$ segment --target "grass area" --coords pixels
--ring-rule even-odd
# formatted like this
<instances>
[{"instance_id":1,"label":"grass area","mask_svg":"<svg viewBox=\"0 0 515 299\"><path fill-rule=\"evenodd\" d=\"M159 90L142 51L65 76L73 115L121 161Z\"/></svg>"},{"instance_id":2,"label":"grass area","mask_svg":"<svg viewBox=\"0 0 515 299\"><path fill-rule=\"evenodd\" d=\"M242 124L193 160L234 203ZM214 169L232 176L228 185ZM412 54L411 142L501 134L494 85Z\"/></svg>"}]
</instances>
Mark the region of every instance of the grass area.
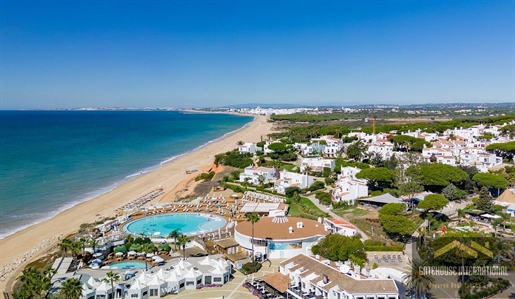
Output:
<instances>
[{"instance_id":1,"label":"grass area","mask_svg":"<svg viewBox=\"0 0 515 299\"><path fill-rule=\"evenodd\" d=\"M309 198L301 197L300 203L290 203L289 211L288 215L294 217L298 217L316 220L320 217L329 217L328 213L325 212L318 208Z\"/></svg>"},{"instance_id":2,"label":"grass area","mask_svg":"<svg viewBox=\"0 0 515 299\"><path fill-rule=\"evenodd\" d=\"M281 170L287 169L286 170L288 171L292 171L295 167L296 169L296 165L292 164L282 164L281 166Z\"/></svg>"},{"instance_id":3,"label":"grass area","mask_svg":"<svg viewBox=\"0 0 515 299\"><path fill-rule=\"evenodd\" d=\"M344 218L353 218L358 217L365 216L370 214L370 211L365 210L358 207L348 207L350 208L335 209L332 211L336 214L342 217L347 216Z\"/></svg>"}]
</instances>

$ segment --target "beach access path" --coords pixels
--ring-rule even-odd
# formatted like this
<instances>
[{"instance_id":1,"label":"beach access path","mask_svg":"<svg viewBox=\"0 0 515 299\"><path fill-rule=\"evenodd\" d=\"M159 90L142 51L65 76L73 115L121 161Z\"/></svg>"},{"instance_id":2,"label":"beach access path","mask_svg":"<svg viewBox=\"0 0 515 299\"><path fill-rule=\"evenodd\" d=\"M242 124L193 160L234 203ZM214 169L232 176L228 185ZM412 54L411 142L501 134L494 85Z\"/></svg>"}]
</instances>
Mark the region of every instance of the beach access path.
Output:
<instances>
[{"instance_id":1,"label":"beach access path","mask_svg":"<svg viewBox=\"0 0 515 299\"><path fill-rule=\"evenodd\" d=\"M206 171L212 166L214 155L232 150L237 147L237 141L252 142L258 142L265 139L272 130L272 123L267 122L267 116L256 116L254 120L245 127L226 136L196 151L180 157L168 163L153 171L144 174L128 182L123 184L108 192L60 213L50 219L22 230L1 240L0 241L0 269L11 266L15 263L19 264L11 273L0 282L0 290L4 291L10 276L18 275L26 264L42 256L52 246L58 243L60 238L56 238L56 236L64 237L78 231L80 225L86 223L92 223L102 218L115 216L115 210L139 197L152 191L161 185L166 194L192 177L184 172L189 169L196 169L200 172ZM40 249L34 254L27 258L27 254L39 247L45 242L45 248Z\"/></svg>"}]
</instances>

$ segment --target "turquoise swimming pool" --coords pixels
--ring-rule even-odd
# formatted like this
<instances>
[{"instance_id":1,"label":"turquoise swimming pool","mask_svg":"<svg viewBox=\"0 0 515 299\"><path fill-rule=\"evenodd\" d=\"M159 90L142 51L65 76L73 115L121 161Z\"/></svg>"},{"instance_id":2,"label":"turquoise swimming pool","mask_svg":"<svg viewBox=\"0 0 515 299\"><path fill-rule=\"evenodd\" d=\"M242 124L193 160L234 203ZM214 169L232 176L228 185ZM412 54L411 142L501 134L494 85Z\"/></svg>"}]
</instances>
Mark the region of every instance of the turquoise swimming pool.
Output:
<instances>
[{"instance_id":1,"label":"turquoise swimming pool","mask_svg":"<svg viewBox=\"0 0 515 299\"><path fill-rule=\"evenodd\" d=\"M225 226L226 224L226 218L215 216L209 214L187 213L181 213L179 214L167 214L151 216L136 220L129 223L124 226L124 230L135 235L143 235L151 237L166 237L171 232L176 229L179 229L182 234L191 235L214 231Z\"/></svg>"},{"instance_id":2,"label":"turquoise swimming pool","mask_svg":"<svg viewBox=\"0 0 515 299\"><path fill-rule=\"evenodd\" d=\"M145 262L129 261L127 262L122 262L114 263L110 265L110 268L116 267L118 269L144 269L146 268L146 264Z\"/></svg>"}]
</instances>

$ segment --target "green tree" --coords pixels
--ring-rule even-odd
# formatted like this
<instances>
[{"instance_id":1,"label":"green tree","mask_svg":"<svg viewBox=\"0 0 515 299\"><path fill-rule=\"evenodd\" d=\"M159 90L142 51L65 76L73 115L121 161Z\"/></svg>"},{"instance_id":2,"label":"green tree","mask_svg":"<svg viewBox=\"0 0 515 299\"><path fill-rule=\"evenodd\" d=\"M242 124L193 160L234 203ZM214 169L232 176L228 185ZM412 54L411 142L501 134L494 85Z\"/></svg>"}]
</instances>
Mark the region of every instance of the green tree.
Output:
<instances>
[{"instance_id":1,"label":"green tree","mask_svg":"<svg viewBox=\"0 0 515 299\"><path fill-rule=\"evenodd\" d=\"M187 236L188 235L182 234L178 237L177 236L177 241L180 247L182 247L183 251L183 257L186 257L185 252L186 244L192 240Z\"/></svg>"},{"instance_id":2,"label":"green tree","mask_svg":"<svg viewBox=\"0 0 515 299\"><path fill-rule=\"evenodd\" d=\"M425 198L418 203L418 208L420 208L426 210L426 212L430 210L440 210L446 206L449 202L449 200L444 196L440 194L431 194L426 196L425 197Z\"/></svg>"},{"instance_id":3,"label":"green tree","mask_svg":"<svg viewBox=\"0 0 515 299\"><path fill-rule=\"evenodd\" d=\"M173 238L174 240L174 249L177 250L177 238L181 235L180 230L180 228L178 228L173 230L169 233L168 238Z\"/></svg>"},{"instance_id":4,"label":"green tree","mask_svg":"<svg viewBox=\"0 0 515 299\"><path fill-rule=\"evenodd\" d=\"M430 164L425 164L420 166L420 172L422 176L422 183L424 186L435 187L443 188L451 183L460 184L468 178L467 173L459 168L439 163L432 163Z\"/></svg>"},{"instance_id":5,"label":"green tree","mask_svg":"<svg viewBox=\"0 0 515 299\"><path fill-rule=\"evenodd\" d=\"M511 160L513 160L513 158L515 154L515 141L509 141L511 142L503 143L497 143L491 144L486 147L486 150L489 151L493 152L501 156L506 159Z\"/></svg>"},{"instance_id":6,"label":"green tree","mask_svg":"<svg viewBox=\"0 0 515 299\"><path fill-rule=\"evenodd\" d=\"M423 186L416 182L410 181L409 182L401 183L398 187L399 190L402 195L407 195L410 200L414 197L414 195L423 191L425 191L424 190Z\"/></svg>"},{"instance_id":7,"label":"green tree","mask_svg":"<svg viewBox=\"0 0 515 299\"><path fill-rule=\"evenodd\" d=\"M240 140L239 141L238 140L236 144L239 146L241 146L245 144L244 141Z\"/></svg>"},{"instance_id":8,"label":"green tree","mask_svg":"<svg viewBox=\"0 0 515 299\"><path fill-rule=\"evenodd\" d=\"M247 214L247 221L251 223L252 225L252 236L251 240L252 250L252 263L256 262L255 261L254 242L254 224L259 221L260 217L258 216L260 215L255 212L250 212L252 213Z\"/></svg>"},{"instance_id":9,"label":"green tree","mask_svg":"<svg viewBox=\"0 0 515 299\"><path fill-rule=\"evenodd\" d=\"M105 277L104 281L110 284L111 286L111 290L112 298L115 298L115 293L114 284L120 280L120 278L118 274L113 272L114 271L110 271L106 273L106 279Z\"/></svg>"},{"instance_id":10,"label":"green tree","mask_svg":"<svg viewBox=\"0 0 515 299\"><path fill-rule=\"evenodd\" d=\"M488 213L492 213L495 212L495 207L493 201L492 202L493 198L490 195L488 190L487 187L483 186L480 191L479 194L479 198L477 202L476 203L476 207L479 209Z\"/></svg>"},{"instance_id":11,"label":"green tree","mask_svg":"<svg viewBox=\"0 0 515 299\"><path fill-rule=\"evenodd\" d=\"M28 267L22 271L22 274L18 278L22 283L21 289L13 294L13 297L18 298L44 298L51 286L51 282L49 277L42 271L36 269L32 267Z\"/></svg>"},{"instance_id":12,"label":"green tree","mask_svg":"<svg viewBox=\"0 0 515 299\"><path fill-rule=\"evenodd\" d=\"M374 168L370 168L362 170L356 174L356 178L367 179L371 186L377 186L381 187L382 186L389 185L393 182L394 176L394 172L388 168L382 167L378 167Z\"/></svg>"},{"instance_id":13,"label":"green tree","mask_svg":"<svg viewBox=\"0 0 515 299\"><path fill-rule=\"evenodd\" d=\"M403 239L410 236L417 228L416 224L411 220L403 216L391 215L380 215L381 224L386 232L390 235L395 238L399 238Z\"/></svg>"},{"instance_id":14,"label":"green tree","mask_svg":"<svg viewBox=\"0 0 515 299\"><path fill-rule=\"evenodd\" d=\"M312 252L333 261L346 261L350 259L352 254L356 259L366 259L366 251L365 253L364 245L360 239L356 237L350 237L337 234L331 234L326 237L320 240L317 244L312 247Z\"/></svg>"},{"instance_id":15,"label":"green tree","mask_svg":"<svg viewBox=\"0 0 515 299\"><path fill-rule=\"evenodd\" d=\"M420 259L415 259L410 262L410 270L404 274L403 278L407 286L407 289L415 293L417 299L425 298L429 295L431 288L435 281L434 277L428 273L423 270L427 265L427 263Z\"/></svg>"},{"instance_id":16,"label":"green tree","mask_svg":"<svg viewBox=\"0 0 515 299\"><path fill-rule=\"evenodd\" d=\"M63 282L59 291L59 294L65 298L66 299L78 299L81 297L82 293L82 285L78 278L70 278Z\"/></svg>"},{"instance_id":17,"label":"green tree","mask_svg":"<svg viewBox=\"0 0 515 299\"><path fill-rule=\"evenodd\" d=\"M482 186L486 186L492 188L498 189L498 197L499 195L499 189L503 189L507 187L508 187L509 183L506 179L499 175L488 173L478 173L473 176L472 180L474 180L478 185Z\"/></svg>"},{"instance_id":18,"label":"green tree","mask_svg":"<svg viewBox=\"0 0 515 299\"><path fill-rule=\"evenodd\" d=\"M406 204L402 203L387 203L389 204L385 204L379 211L379 215L398 215L403 214L406 210Z\"/></svg>"},{"instance_id":19,"label":"green tree","mask_svg":"<svg viewBox=\"0 0 515 299\"><path fill-rule=\"evenodd\" d=\"M301 189L298 187L289 187L285 188L285 196L288 198L294 197L293 196L296 192L297 194L301 192Z\"/></svg>"},{"instance_id":20,"label":"green tree","mask_svg":"<svg viewBox=\"0 0 515 299\"><path fill-rule=\"evenodd\" d=\"M311 191L321 190L319 189L324 189L325 187L325 186L324 182L320 181L315 181L312 185L307 188L307 190L313 192Z\"/></svg>"},{"instance_id":21,"label":"green tree","mask_svg":"<svg viewBox=\"0 0 515 299\"><path fill-rule=\"evenodd\" d=\"M346 152L348 158L356 161L361 162L365 156L368 147L361 141L357 141L348 146Z\"/></svg>"},{"instance_id":22,"label":"green tree","mask_svg":"<svg viewBox=\"0 0 515 299\"><path fill-rule=\"evenodd\" d=\"M63 254L63 258L64 257L66 256L68 251L70 250L71 244L72 243L71 240L67 239L62 239L58 244L59 247Z\"/></svg>"}]
</instances>

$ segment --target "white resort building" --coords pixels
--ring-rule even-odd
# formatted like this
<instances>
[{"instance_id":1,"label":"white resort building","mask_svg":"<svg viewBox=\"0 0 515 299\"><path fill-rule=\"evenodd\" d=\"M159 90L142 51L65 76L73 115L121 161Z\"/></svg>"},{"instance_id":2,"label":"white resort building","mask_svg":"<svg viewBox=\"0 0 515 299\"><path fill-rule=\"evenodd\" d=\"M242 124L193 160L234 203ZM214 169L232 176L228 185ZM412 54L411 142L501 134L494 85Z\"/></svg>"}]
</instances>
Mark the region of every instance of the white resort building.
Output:
<instances>
[{"instance_id":1,"label":"white resort building","mask_svg":"<svg viewBox=\"0 0 515 299\"><path fill-rule=\"evenodd\" d=\"M332 192L332 199L337 202L346 202L350 204L354 204L355 200L359 198L368 196L368 186L366 180L357 179L355 175L362 170L355 167L341 167L341 173L338 177L338 179Z\"/></svg>"},{"instance_id":2,"label":"white resort building","mask_svg":"<svg viewBox=\"0 0 515 299\"><path fill-rule=\"evenodd\" d=\"M314 177L309 175L291 172L287 171L288 170L284 170L279 173L280 176L279 179L275 181L274 187L277 192L281 194L285 194L285 189L289 187L298 187L302 189L310 186L314 183L315 179Z\"/></svg>"},{"instance_id":3,"label":"white resort building","mask_svg":"<svg viewBox=\"0 0 515 299\"><path fill-rule=\"evenodd\" d=\"M287 291L291 298L301 298L310 297L329 299L396 299L400 298L400 291L394 279L376 278L371 275L369 270L363 272L356 266L353 271L347 264L343 263L337 264L328 260L322 260L302 254L300 254L281 262L279 269L280 273L290 278L291 283Z\"/></svg>"},{"instance_id":4,"label":"white resort building","mask_svg":"<svg viewBox=\"0 0 515 299\"><path fill-rule=\"evenodd\" d=\"M333 159L325 159L318 157L316 158L302 158L300 164L300 171L303 172L309 169L310 171L315 172L323 172L324 168L328 168L332 171L334 170L335 164L335 160Z\"/></svg>"},{"instance_id":5,"label":"white resort building","mask_svg":"<svg viewBox=\"0 0 515 299\"><path fill-rule=\"evenodd\" d=\"M184 290L223 285L229 281L231 273L231 267L221 255L182 259L177 259L169 262L164 266L155 268L151 271L138 270L119 270L120 281L114 283L114 287L104 281L106 270L84 271L78 271L76 274L68 273L67 277L54 276L55 281L53 290L57 292L61 285L62 281L72 277L68 274L71 274L83 283L83 292L81 299L131 298L138 299L159 298L171 294L176 294ZM115 272L118 270L111 270Z\"/></svg>"},{"instance_id":6,"label":"white resort building","mask_svg":"<svg viewBox=\"0 0 515 299\"><path fill-rule=\"evenodd\" d=\"M300 253L310 253L310 249L313 244L321 238L331 233L321 222L303 218L291 217L264 217L254 224L254 249L256 253L260 253L270 258L287 258L292 257ZM240 246L250 254L252 249L252 223L248 222L241 222L236 225L234 235L235 240L240 244Z\"/></svg>"},{"instance_id":7,"label":"white resort building","mask_svg":"<svg viewBox=\"0 0 515 299\"><path fill-rule=\"evenodd\" d=\"M252 184L259 185L261 179L265 183L273 182L277 179L276 176L276 169L273 168L259 167L251 165L244 169L244 172L240 174L239 181L242 182L247 181Z\"/></svg>"}]
</instances>

